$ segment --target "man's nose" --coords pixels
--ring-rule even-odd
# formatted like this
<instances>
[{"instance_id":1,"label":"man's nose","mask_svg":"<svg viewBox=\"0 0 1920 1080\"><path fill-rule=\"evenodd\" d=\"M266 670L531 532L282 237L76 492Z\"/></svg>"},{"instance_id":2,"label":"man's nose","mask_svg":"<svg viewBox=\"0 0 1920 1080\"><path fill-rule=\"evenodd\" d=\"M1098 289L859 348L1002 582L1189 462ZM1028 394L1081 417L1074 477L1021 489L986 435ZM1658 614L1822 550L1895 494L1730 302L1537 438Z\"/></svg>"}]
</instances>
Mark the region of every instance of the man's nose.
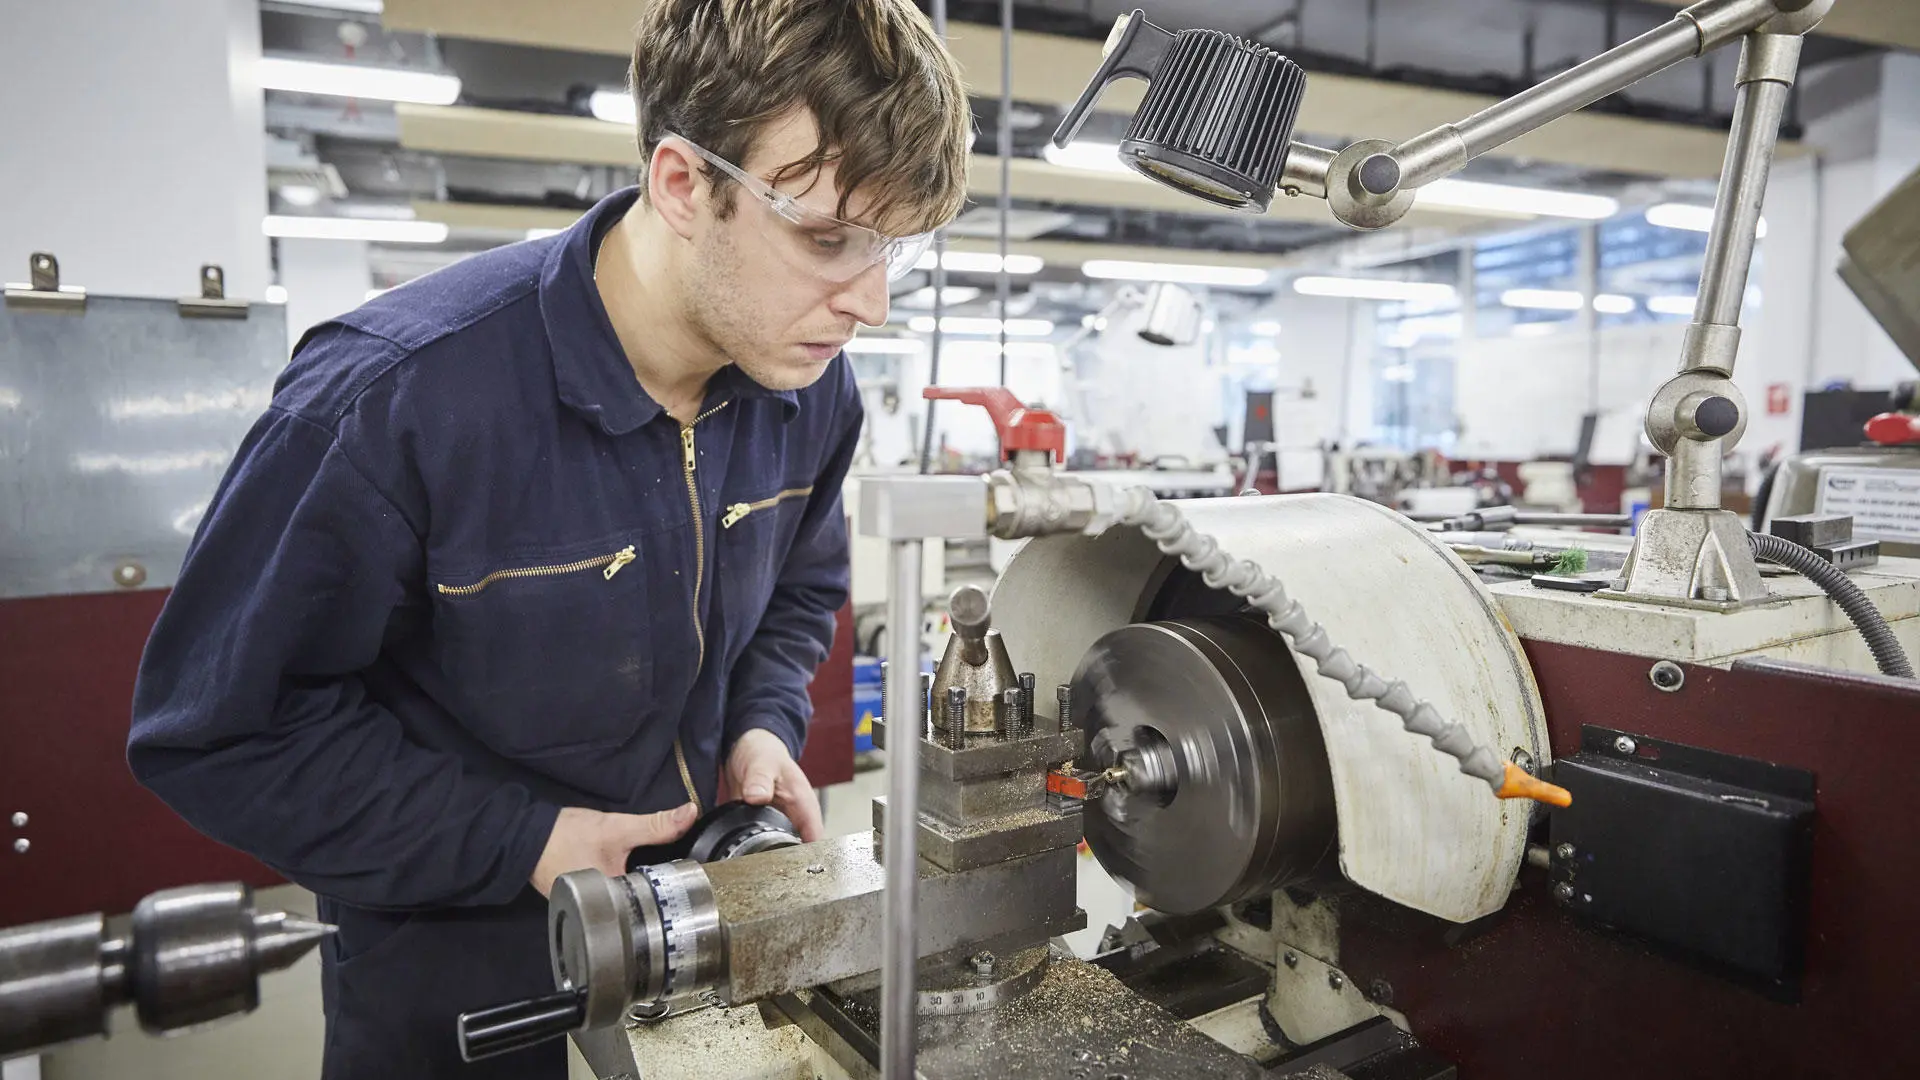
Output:
<instances>
[{"instance_id":1,"label":"man's nose","mask_svg":"<svg viewBox=\"0 0 1920 1080\"><path fill-rule=\"evenodd\" d=\"M883 261L875 264L844 284L832 297L831 306L837 315L849 316L859 323L871 327L883 325L887 320L890 308L889 284L887 274L887 264Z\"/></svg>"}]
</instances>

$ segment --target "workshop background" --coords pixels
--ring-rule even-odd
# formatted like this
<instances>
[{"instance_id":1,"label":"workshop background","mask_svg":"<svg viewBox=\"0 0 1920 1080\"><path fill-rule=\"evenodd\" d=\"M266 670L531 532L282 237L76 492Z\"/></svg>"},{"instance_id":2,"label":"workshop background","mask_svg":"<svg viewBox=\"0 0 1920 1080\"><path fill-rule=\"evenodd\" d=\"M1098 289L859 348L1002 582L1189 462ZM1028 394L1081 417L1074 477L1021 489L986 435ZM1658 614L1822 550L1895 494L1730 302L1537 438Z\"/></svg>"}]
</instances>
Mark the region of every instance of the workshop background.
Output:
<instances>
[{"instance_id":1,"label":"workshop background","mask_svg":"<svg viewBox=\"0 0 1920 1080\"><path fill-rule=\"evenodd\" d=\"M939 386L1003 386L1065 417L1075 467L1159 471L1164 494L1337 491L1455 514L1504 497L1562 511L1633 515L1659 503L1659 461L1641 432L1649 394L1673 369L1694 304L1733 100L1733 50L1686 62L1491 153L1424 191L1399 228L1364 234L1335 223L1322 199L1278 197L1257 217L1211 208L1131 174L1114 156L1126 116L1100 111L1066 150L1048 140L1095 68L1112 21L1135 5L1108 0L1017 2L1003 42L1000 4L955 0L948 32L975 99L972 203L948 231L943 293L934 295L934 256L894 287L891 319L848 345L869 409L854 479L906 471L981 472L999 463L998 433L984 409L926 402L935 325L941 330ZM43 285L35 252L57 256L59 288L105 297L240 301L277 312L252 380L169 390L113 368L99 447L68 437L58 470L40 472L22 432L36 386L11 338L0 341L0 494L10 534L46 540L28 516L60 476L103 477L175 498L155 511L181 550L285 353L309 326L479 251L561 230L638 167L624 82L629 30L642 0L90 0L4 3L0 17L0 279ZM1849 228L1920 165L1920 5L1911 0L1842 0L1806 45L1772 169L1734 379L1749 404L1746 436L1727 458L1725 506L1745 515L1776 459L1846 443L1915 367L1833 271ZM1 733L0 896L23 897L32 860L67 860L83 878L120 874L112 846L60 851L117 813L141 823L167 812L115 774L94 806L79 786L118 767L133 662L170 571L94 550L56 565L11 538L0 552ZM1275 47L1311 74L1294 137L1321 146L1406 137L1479 109L1671 18L1677 4L1626 0L1160 0L1146 14L1164 27L1216 27ZM316 957L263 979L261 1009L250 1019L162 1041L120 1023L115 1036L5 1063L4 1078L317 1076L321 1036ZM885 544L863 540L815 748L834 834L869 828L884 755L871 747ZM52 771L63 805L14 806L33 743L85 728L89 762ZM926 592L993 582L1007 552L981 541L929 545ZM1081 850L1085 951L1133 906ZM1143 343L1156 283L1180 284L1195 303L1193 334L1169 347ZM58 596L127 603L115 636L45 605ZM261 905L311 913L311 897L286 885L263 888ZM40 894L31 918L82 910ZM1120 88L1102 106L1129 109L1139 93ZM937 611L927 626L933 656L946 629Z\"/></svg>"}]
</instances>

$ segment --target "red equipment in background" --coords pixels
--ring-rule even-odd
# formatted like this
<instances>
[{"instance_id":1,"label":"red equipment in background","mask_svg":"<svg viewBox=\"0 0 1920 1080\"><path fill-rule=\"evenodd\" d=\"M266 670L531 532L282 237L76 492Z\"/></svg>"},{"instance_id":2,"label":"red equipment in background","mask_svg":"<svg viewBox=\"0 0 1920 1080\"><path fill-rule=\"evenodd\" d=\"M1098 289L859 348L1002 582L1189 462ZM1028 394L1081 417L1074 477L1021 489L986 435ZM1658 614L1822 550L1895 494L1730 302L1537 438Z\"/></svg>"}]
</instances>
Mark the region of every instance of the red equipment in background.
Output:
<instances>
[{"instance_id":1,"label":"red equipment in background","mask_svg":"<svg viewBox=\"0 0 1920 1080\"><path fill-rule=\"evenodd\" d=\"M1015 453L1022 451L1040 451L1048 453L1052 462L1065 461L1066 427L1056 414L1046 409L1025 406L1008 388L997 387L928 387L923 391L926 399L949 399L982 406L988 411L996 427L1003 460L1013 460Z\"/></svg>"}]
</instances>

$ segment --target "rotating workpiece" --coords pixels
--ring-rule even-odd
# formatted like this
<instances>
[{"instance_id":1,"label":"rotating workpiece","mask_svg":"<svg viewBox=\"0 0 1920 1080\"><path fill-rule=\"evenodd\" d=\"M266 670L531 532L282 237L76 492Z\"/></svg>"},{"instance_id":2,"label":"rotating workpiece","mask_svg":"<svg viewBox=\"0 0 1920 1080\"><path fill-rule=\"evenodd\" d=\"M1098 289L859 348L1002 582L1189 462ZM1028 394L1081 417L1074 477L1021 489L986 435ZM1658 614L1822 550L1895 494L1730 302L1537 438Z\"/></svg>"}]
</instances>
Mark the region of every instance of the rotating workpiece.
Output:
<instances>
[{"instance_id":1,"label":"rotating workpiece","mask_svg":"<svg viewBox=\"0 0 1920 1080\"><path fill-rule=\"evenodd\" d=\"M1238 901L1332 872L1336 818L1326 752L1311 699L1280 638L1254 619L1232 616L1128 625L1101 637L1078 666L1072 691L1088 734L1090 767L1117 772L1106 791L1083 815L1086 839L1109 872L1134 886L1139 902L1168 913L1188 914Z\"/></svg>"},{"instance_id":2,"label":"rotating workpiece","mask_svg":"<svg viewBox=\"0 0 1920 1080\"><path fill-rule=\"evenodd\" d=\"M167 889L142 898L124 929L112 928L104 915L90 914L0 931L0 1059L108 1033L114 1007L131 1004L142 1029L152 1035L167 1034L253 1011L260 1002L258 979L264 974L285 969L312 950L334 928L284 911L257 911L248 885L233 883Z\"/></svg>"}]
</instances>

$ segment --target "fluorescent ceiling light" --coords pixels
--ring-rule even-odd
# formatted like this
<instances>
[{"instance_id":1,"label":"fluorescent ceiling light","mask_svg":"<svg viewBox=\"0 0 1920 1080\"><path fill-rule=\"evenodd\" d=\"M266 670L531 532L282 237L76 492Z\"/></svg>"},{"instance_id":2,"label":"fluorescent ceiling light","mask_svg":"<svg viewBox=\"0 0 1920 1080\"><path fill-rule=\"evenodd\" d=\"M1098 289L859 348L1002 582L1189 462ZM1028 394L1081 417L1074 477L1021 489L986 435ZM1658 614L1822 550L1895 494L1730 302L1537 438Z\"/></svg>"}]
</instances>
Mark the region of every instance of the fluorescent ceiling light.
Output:
<instances>
[{"instance_id":1,"label":"fluorescent ceiling light","mask_svg":"<svg viewBox=\"0 0 1920 1080\"><path fill-rule=\"evenodd\" d=\"M1645 302L1649 311L1658 314L1688 316L1693 314L1696 303L1696 297L1687 295L1651 296Z\"/></svg>"},{"instance_id":2,"label":"fluorescent ceiling light","mask_svg":"<svg viewBox=\"0 0 1920 1080\"><path fill-rule=\"evenodd\" d=\"M1559 330L1559 324L1555 322L1526 322L1514 324L1510 332L1511 337L1526 338L1549 336Z\"/></svg>"},{"instance_id":3,"label":"fluorescent ceiling light","mask_svg":"<svg viewBox=\"0 0 1920 1080\"><path fill-rule=\"evenodd\" d=\"M1000 332L1001 320L993 318L949 316L939 319L939 329L946 334L963 334L997 336ZM1011 337L1043 337L1054 333L1054 324L1048 320L1015 318L1006 320L1006 334ZM909 321L909 329L921 333L931 333L936 326L932 316L916 316Z\"/></svg>"},{"instance_id":4,"label":"fluorescent ceiling light","mask_svg":"<svg viewBox=\"0 0 1920 1080\"><path fill-rule=\"evenodd\" d=\"M383 12L383 0L295 0L302 6L369 14L379 14Z\"/></svg>"},{"instance_id":5,"label":"fluorescent ceiling light","mask_svg":"<svg viewBox=\"0 0 1920 1080\"><path fill-rule=\"evenodd\" d=\"M443 222L375 219L270 215L263 219L263 232L271 238L357 240L371 242L433 244L445 242L450 228Z\"/></svg>"},{"instance_id":6,"label":"fluorescent ceiling light","mask_svg":"<svg viewBox=\"0 0 1920 1080\"><path fill-rule=\"evenodd\" d=\"M996 274L1001 271L1000 257L995 253L949 251L938 261L949 272ZM1030 255L1010 254L1006 260L1006 272L1012 275L1029 275L1039 272L1045 264L1043 259ZM929 250L915 263L915 270L932 270L935 265L935 253Z\"/></svg>"},{"instance_id":7,"label":"fluorescent ceiling light","mask_svg":"<svg viewBox=\"0 0 1920 1080\"><path fill-rule=\"evenodd\" d=\"M1600 294L1593 298L1592 305L1595 311L1604 314L1627 314L1633 312L1637 306L1633 297L1621 294Z\"/></svg>"},{"instance_id":8,"label":"fluorescent ceiling light","mask_svg":"<svg viewBox=\"0 0 1920 1080\"><path fill-rule=\"evenodd\" d=\"M1381 376L1384 380L1391 382L1411 382L1415 374L1414 368L1403 364L1382 369Z\"/></svg>"},{"instance_id":9,"label":"fluorescent ceiling light","mask_svg":"<svg viewBox=\"0 0 1920 1080\"><path fill-rule=\"evenodd\" d=\"M1593 220L1609 218L1619 211L1618 200L1603 196L1454 179L1440 179L1416 190L1416 203L1432 209L1449 209L1485 211L1498 214L1520 214Z\"/></svg>"},{"instance_id":10,"label":"fluorescent ceiling light","mask_svg":"<svg viewBox=\"0 0 1920 1080\"><path fill-rule=\"evenodd\" d=\"M1065 148L1056 147L1050 142L1043 148L1043 158L1054 165L1085 171L1118 174L1134 178L1137 174L1118 157L1118 144L1076 141Z\"/></svg>"},{"instance_id":11,"label":"fluorescent ceiling light","mask_svg":"<svg viewBox=\"0 0 1920 1080\"><path fill-rule=\"evenodd\" d=\"M627 90L610 90L602 89L593 92L589 100L589 108L592 115L599 120L631 127L637 123L637 113L635 103Z\"/></svg>"},{"instance_id":12,"label":"fluorescent ceiling light","mask_svg":"<svg viewBox=\"0 0 1920 1080\"><path fill-rule=\"evenodd\" d=\"M450 105L460 98L461 80L456 76L431 72L311 61L279 57L268 57L261 60L258 68L263 89L432 105Z\"/></svg>"},{"instance_id":13,"label":"fluorescent ceiling light","mask_svg":"<svg viewBox=\"0 0 1920 1080\"><path fill-rule=\"evenodd\" d=\"M403 221L415 219L416 214L412 206L407 204L361 202L340 204L336 209L341 216L352 218Z\"/></svg>"},{"instance_id":14,"label":"fluorescent ceiling light","mask_svg":"<svg viewBox=\"0 0 1920 1080\"><path fill-rule=\"evenodd\" d=\"M1388 347L1403 348L1414 347L1427 338L1458 338L1462 328L1462 316L1457 312L1447 314L1415 316L1399 320L1393 332L1386 340Z\"/></svg>"},{"instance_id":15,"label":"fluorescent ceiling light","mask_svg":"<svg viewBox=\"0 0 1920 1080\"><path fill-rule=\"evenodd\" d=\"M882 337L869 338L855 337L844 346L844 350L850 354L891 355L910 355L920 353L925 347L923 343L914 339Z\"/></svg>"},{"instance_id":16,"label":"fluorescent ceiling light","mask_svg":"<svg viewBox=\"0 0 1920 1080\"><path fill-rule=\"evenodd\" d=\"M1699 232L1709 232L1712 224L1714 208L1710 206L1701 206L1677 203L1666 203L1650 207L1644 214L1648 223L1660 227ZM1764 238L1767 233L1766 222L1762 217L1758 223L1756 238Z\"/></svg>"},{"instance_id":17,"label":"fluorescent ceiling light","mask_svg":"<svg viewBox=\"0 0 1920 1080\"><path fill-rule=\"evenodd\" d=\"M284 305L288 298L288 293L284 286L274 284L266 287L265 294L265 299L267 303Z\"/></svg>"},{"instance_id":18,"label":"fluorescent ceiling light","mask_svg":"<svg viewBox=\"0 0 1920 1080\"><path fill-rule=\"evenodd\" d=\"M1184 264L1114 260L1091 260L1082 264L1081 271L1087 278L1142 281L1229 287L1256 287L1269 281L1269 272L1258 268L1197 264Z\"/></svg>"},{"instance_id":19,"label":"fluorescent ceiling light","mask_svg":"<svg viewBox=\"0 0 1920 1080\"><path fill-rule=\"evenodd\" d=\"M982 292L980 288L961 286L947 286L941 290L941 300L944 305L956 306L978 298ZM929 286L917 290L896 299L902 307L930 308L934 301L934 290Z\"/></svg>"},{"instance_id":20,"label":"fluorescent ceiling light","mask_svg":"<svg viewBox=\"0 0 1920 1080\"><path fill-rule=\"evenodd\" d=\"M1580 292L1571 290L1509 289L1501 294L1500 301L1503 306L1522 309L1571 311L1581 310L1586 304Z\"/></svg>"},{"instance_id":21,"label":"fluorescent ceiling light","mask_svg":"<svg viewBox=\"0 0 1920 1080\"><path fill-rule=\"evenodd\" d=\"M1256 335L1269 336L1278 334L1281 330L1281 324L1277 321L1260 321L1250 324L1250 332Z\"/></svg>"},{"instance_id":22,"label":"fluorescent ceiling light","mask_svg":"<svg viewBox=\"0 0 1920 1080\"><path fill-rule=\"evenodd\" d=\"M962 340L943 344L942 354L944 359L960 361L997 359L1001 352L997 342L981 340ZM1057 360L1058 349L1052 343L1011 341L1006 346L1006 354L1009 359L1020 360Z\"/></svg>"},{"instance_id":23,"label":"fluorescent ceiling light","mask_svg":"<svg viewBox=\"0 0 1920 1080\"><path fill-rule=\"evenodd\" d=\"M281 199L290 205L302 209L312 207L320 201L322 193L319 187L306 184L284 184L277 189Z\"/></svg>"},{"instance_id":24,"label":"fluorescent ceiling light","mask_svg":"<svg viewBox=\"0 0 1920 1080\"><path fill-rule=\"evenodd\" d=\"M526 240L537 240L547 238L561 233L565 229L535 227L527 229L525 236Z\"/></svg>"},{"instance_id":25,"label":"fluorescent ceiling light","mask_svg":"<svg viewBox=\"0 0 1920 1080\"><path fill-rule=\"evenodd\" d=\"M1441 283L1400 281L1383 279L1318 276L1305 276L1293 280L1294 291L1303 295L1405 302L1441 302L1453 299L1455 294L1453 286Z\"/></svg>"}]
</instances>

